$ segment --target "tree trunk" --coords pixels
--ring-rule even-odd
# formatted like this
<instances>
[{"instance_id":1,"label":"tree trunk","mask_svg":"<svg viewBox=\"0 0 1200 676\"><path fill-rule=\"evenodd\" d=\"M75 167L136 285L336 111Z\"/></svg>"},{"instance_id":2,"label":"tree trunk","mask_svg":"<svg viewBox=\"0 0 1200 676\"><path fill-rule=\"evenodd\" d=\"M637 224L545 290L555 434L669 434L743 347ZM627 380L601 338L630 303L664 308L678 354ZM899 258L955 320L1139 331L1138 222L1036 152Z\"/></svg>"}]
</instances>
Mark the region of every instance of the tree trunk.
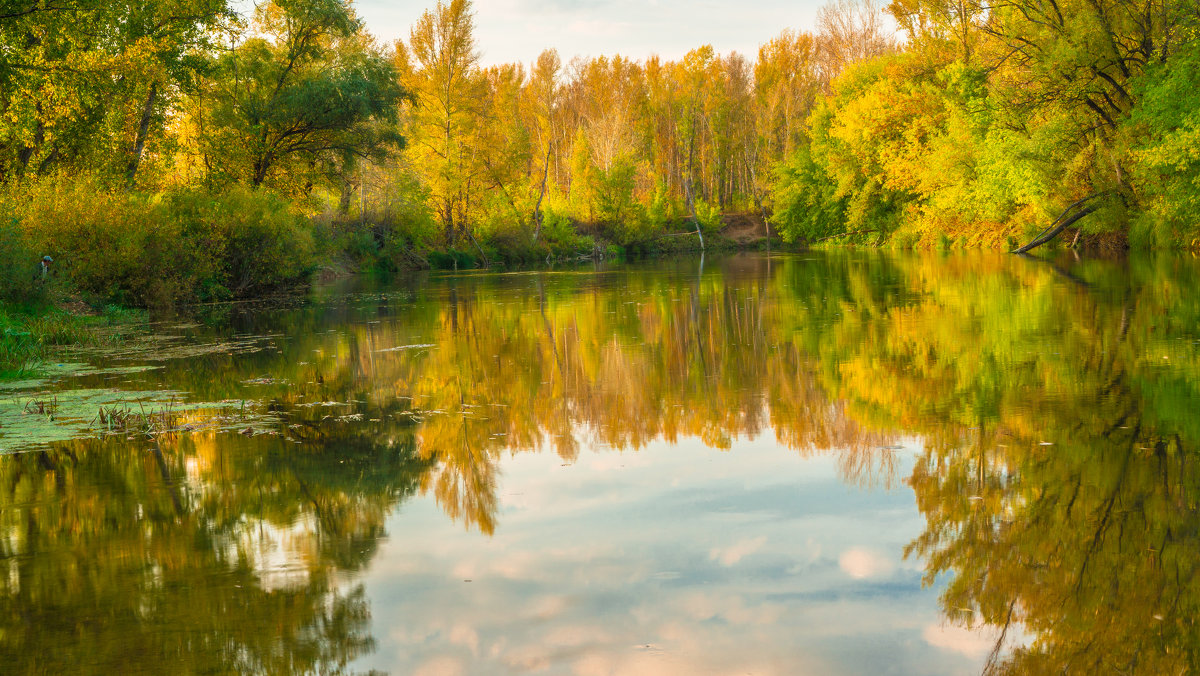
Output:
<instances>
[{"instance_id":1,"label":"tree trunk","mask_svg":"<svg viewBox=\"0 0 1200 676\"><path fill-rule=\"evenodd\" d=\"M1023 254L1052 240L1060 234L1065 229L1098 209L1092 206L1083 209L1065 220L1047 234L1014 251L1013 253Z\"/></svg>"},{"instance_id":2,"label":"tree trunk","mask_svg":"<svg viewBox=\"0 0 1200 676\"><path fill-rule=\"evenodd\" d=\"M446 199L443 204L442 215L444 226L445 239L448 246L453 247L455 244L455 232L452 200Z\"/></svg>"},{"instance_id":3,"label":"tree trunk","mask_svg":"<svg viewBox=\"0 0 1200 676\"><path fill-rule=\"evenodd\" d=\"M482 248L474 237L469 228L465 227L463 229L480 254L485 268L490 268L490 261Z\"/></svg>"},{"instance_id":4,"label":"tree trunk","mask_svg":"<svg viewBox=\"0 0 1200 676\"><path fill-rule=\"evenodd\" d=\"M254 162L253 170L252 185L255 188L260 187L264 181L269 168L269 161L265 158L260 158Z\"/></svg>"},{"instance_id":5,"label":"tree trunk","mask_svg":"<svg viewBox=\"0 0 1200 676\"><path fill-rule=\"evenodd\" d=\"M535 231L533 237L534 244L538 241L543 223L543 215L541 209L546 190L549 169L549 165L552 149L552 143L548 143L547 151L544 164L543 175L541 182L538 199L533 211L533 219L535 223Z\"/></svg>"},{"instance_id":6,"label":"tree trunk","mask_svg":"<svg viewBox=\"0 0 1200 676\"><path fill-rule=\"evenodd\" d=\"M1096 193L1078 201L1067 207L1061 215L1045 230L1031 242L1013 251L1012 253L1023 254L1051 241L1067 228L1098 209L1095 205L1084 207L1072 215L1068 216L1073 210L1094 199L1108 193Z\"/></svg>"},{"instance_id":7,"label":"tree trunk","mask_svg":"<svg viewBox=\"0 0 1200 676\"><path fill-rule=\"evenodd\" d=\"M766 211L763 205L762 199L757 186L757 173L754 159L747 157L746 162L748 173L750 191L757 211L764 224L766 235L767 247L770 248L770 226Z\"/></svg>"},{"instance_id":8,"label":"tree trunk","mask_svg":"<svg viewBox=\"0 0 1200 676\"><path fill-rule=\"evenodd\" d=\"M348 215L356 188L359 193L360 215L363 210L361 197L362 187L362 174L361 169L357 167L355 156L351 153L345 153L341 161L340 176L341 185L338 206L338 213L342 216ZM358 180L353 179L357 168Z\"/></svg>"},{"instance_id":9,"label":"tree trunk","mask_svg":"<svg viewBox=\"0 0 1200 676\"><path fill-rule=\"evenodd\" d=\"M36 152L40 149L44 142L45 130L44 122L40 119L43 112L43 108L40 101L35 104L35 110L39 118L35 128L32 144L27 146L23 146L18 153L18 160L20 168L20 172L23 174Z\"/></svg>"},{"instance_id":10,"label":"tree trunk","mask_svg":"<svg viewBox=\"0 0 1200 676\"><path fill-rule=\"evenodd\" d=\"M705 251L705 245L701 227L698 218L695 206L692 182L689 178L685 183L687 194L687 199L692 220L695 228L695 232L699 239L701 250Z\"/></svg>"},{"instance_id":11,"label":"tree trunk","mask_svg":"<svg viewBox=\"0 0 1200 676\"><path fill-rule=\"evenodd\" d=\"M695 203L693 175L694 159L694 140L695 132L693 131L689 138L688 147L688 155L686 171L684 181L687 205L695 227L695 231L699 239L701 250L705 250L704 240L699 221L697 215Z\"/></svg>"},{"instance_id":12,"label":"tree trunk","mask_svg":"<svg viewBox=\"0 0 1200 676\"><path fill-rule=\"evenodd\" d=\"M132 190L135 184L136 175L140 165L148 135L154 107L158 94L158 84L156 81L151 83L133 145L130 152L130 157L126 173L126 190Z\"/></svg>"}]
</instances>

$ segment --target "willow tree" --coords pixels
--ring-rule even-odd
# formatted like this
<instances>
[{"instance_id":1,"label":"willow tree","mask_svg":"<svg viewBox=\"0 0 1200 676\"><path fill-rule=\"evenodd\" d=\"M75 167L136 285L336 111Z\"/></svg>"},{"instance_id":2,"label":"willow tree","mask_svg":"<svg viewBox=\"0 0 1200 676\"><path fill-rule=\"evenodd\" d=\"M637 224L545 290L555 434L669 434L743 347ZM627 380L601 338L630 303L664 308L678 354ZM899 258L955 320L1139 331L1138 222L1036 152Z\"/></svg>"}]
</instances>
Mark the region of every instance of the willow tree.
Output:
<instances>
[{"instance_id":1,"label":"willow tree","mask_svg":"<svg viewBox=\"0 0 1200 676\"><path fill-rule=\"evenodd\" d=\"M993 8L983 29L991 40L992 90L1011 117L1004 122L1039 136L1062 179L1054 201L1072 205L1039 242L1051 237L1098 207L1091 199L1101 197L1119 208L1138 207L1138 192L1130 185L1122 148L1126 123L1142 101L1141 81L1148 68L1167 62L1179 48L1194 39L1197 11L1195 2L1151 0L1063 0L1046 4L1032 0L1015 0Z\"/></svg>"},{"instance_id":2,"label":"willow tree","mask_svg":"<svg viewBox=\"0 0 1200 676\"><path fill-rule=\"evenodd\" d=\"M306 194L317 180L346 167L356 157L379 159L403 143L396 126L399 103L406 94L397 82L391 61L375 48L346 0L276 0L258 9L257 26L262 37L253 37L218 59L205 89L197 99L195 117L210 182L242 181L258 187L274 177L285 189Z\"/></svg>"}]
</instances>

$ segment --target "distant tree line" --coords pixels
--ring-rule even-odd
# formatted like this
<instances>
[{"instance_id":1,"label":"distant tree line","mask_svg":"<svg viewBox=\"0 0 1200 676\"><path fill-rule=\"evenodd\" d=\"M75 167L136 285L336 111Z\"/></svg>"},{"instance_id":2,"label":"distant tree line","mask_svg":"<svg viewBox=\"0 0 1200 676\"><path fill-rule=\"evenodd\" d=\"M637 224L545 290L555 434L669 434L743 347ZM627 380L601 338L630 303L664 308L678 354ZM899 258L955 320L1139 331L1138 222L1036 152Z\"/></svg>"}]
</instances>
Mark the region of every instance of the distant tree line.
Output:
<instances>
[{"instance_id":1,"label":"distant tree line","mask_svg":"<svg viewBox=\"0 0 1200 676\"><path fill-rule=\"evenodd\" d=\"M755 59L701 45L679 59L571 58L546 50L531 64L482 65L470 0L448 0L426 11L405 39L384 46L371 37L347 0L271 0L240 17L226 0L9 0L0 6L0 199L34 248L51 252L64 237L45 223L83 222L91 231L117 227L114 218L159 203L186 236L202 197L285 201L294 215L328 225L307 234L307 259L287 261L289 269L303 270L336 253L414 263L436 249L471 250L473 257L569 255L607 244L645 249L669 233L714 231L731 212L768 220L787 241L841 239L915 246L1016 244L1055 224L1069 233L1145 245L1193 245L1200 197L1200 6L1188 0L897 0L884 7L871 0L838 0L820 10L813 32L785 30L762 45ZM76 200L90 192L126 201L107 211L65 205L64 189ZM231 291L228 270L209 280L216 296ZM204 284L186 282L184 298Z\"/></svg>"}]
</instances>

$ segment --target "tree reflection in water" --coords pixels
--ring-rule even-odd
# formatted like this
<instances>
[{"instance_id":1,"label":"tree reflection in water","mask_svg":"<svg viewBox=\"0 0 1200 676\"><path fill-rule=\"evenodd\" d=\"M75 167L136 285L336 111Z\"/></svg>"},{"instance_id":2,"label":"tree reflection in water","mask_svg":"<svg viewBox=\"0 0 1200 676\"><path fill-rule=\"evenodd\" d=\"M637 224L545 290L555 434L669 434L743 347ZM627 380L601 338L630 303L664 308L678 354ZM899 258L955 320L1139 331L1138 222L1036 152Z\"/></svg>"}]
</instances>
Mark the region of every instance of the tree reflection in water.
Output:
<instances>
[{"instance_id":1,"label":"tree reflection in water","mask_svg":"<svg viewBox=\"0 0 1200 676\"><path fill-rule=\"evenodd\" d=\"M905 553L925 563L927 581L948 580L941 599L947 622L969 627L991 625L1005 633L987 668L1010 673L1072 672L1179 673L1193 667L1197 645L1193 576L1200 561L1196 491L1200 363L1194 341L1200 305L1195 266L1178 259L1082 263L1066 268L1002 256L931 257L841 252L798 258L736 258L718 264L640 271L453 277L333 303L228 318L239 332L276 332L274 351L173 361L147 377L208 402L245 397L248 381L270 374L254 391L274 411L271 435L197 433L131 440L81 440L0 458L0 598L0 660L22 671L114 670L134 653L146 673L232 670L259 673L337 673L372 646L367 599L348 580L371 561L389 514L410 495L431 494L448 516L487 535L501 528L498 491L501 464L507 455L550 450L569 463L594 448L634 453L653 441L697 437L715 449L767 432L802 456L833 453L846 481L866 486L895 486L898 443L919 436L925 446L909 479L927 527Z\"/></svg>"}]
</instances>

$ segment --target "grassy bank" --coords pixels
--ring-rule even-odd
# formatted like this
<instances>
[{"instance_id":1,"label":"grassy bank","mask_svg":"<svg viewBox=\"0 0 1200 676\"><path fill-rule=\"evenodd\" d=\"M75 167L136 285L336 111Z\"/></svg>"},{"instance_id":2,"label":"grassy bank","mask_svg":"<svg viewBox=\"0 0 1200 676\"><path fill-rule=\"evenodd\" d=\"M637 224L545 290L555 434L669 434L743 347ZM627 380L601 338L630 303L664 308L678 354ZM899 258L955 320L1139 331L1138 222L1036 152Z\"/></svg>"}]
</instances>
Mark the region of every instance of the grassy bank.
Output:
<instances>
[{"instance_id":1,"label":"grassy bank","mask_svg":"<svg viewBox=\"0 0 1200 676\"><path fill-rule=\"evenodd\" d=\"M110 319L84 316L106 307L165 309L189 304L255 298L305 284L317 273L342 274L371 270L388 276L414 269L457 269L528 266L585 259L612 259L691 252L700 248L693 221L634 210L624 221L613 218L585 222L548 210L539 229L517 221L484 224L448 237L424 210L405 205L349 215L329 211L328 202L283 197L269 191L235 186L219 192L187 187L152 193L129 191L87 178L62 178L7 186L0 199L0 338L0 377L14 377L25 373L55 346L94 340L95 328ZM747 243L721 238L722 221L711 212L700 223L708 249L731 249ZM46 255L53 260L44 271L41 262Z\"/></svg>"},{"instance_id":2,"label":"grassy bank","mask_svg":"<svg viewBox=\"0 0 1200 676\"><path fill-rule=\"evenodd\" d=\"M24 307L0 304L0 381L19 379L37 375L45 362L57 348L72 345L97 345L108 344L121 340L120 325L129 323L140 317L140 313L114 307L100 314L85 314L58 307Z\"/></svg>"},{"instance_id":3,"label":"grassy bank","mask_svg":"<svg viewBox=\"0 0 1200 676\"><path fill-rule=\"evenodd\" d=\"M53 258L48 280L92 303L152 308L257 297L307 280L317 270L452 268L525 265L583 258L613 258L696 249L699 243L691 220L630 209L624 216L583 221L548 209L539 228L515 218L460 228L448 236L424 209L404 205L350 214L338 214L319 198L289 198L236 185L218 193L190 187L150 193L127 191L92 179L41 180L7 188L0 196L0 236L5 243L0 259L6 270L0 283L0 301L22 303L37 299L44 284L38 263L45 255ZM720 215L708 212L699 221L710 246L719 245Z\"/></svg>"}]
</instances>

